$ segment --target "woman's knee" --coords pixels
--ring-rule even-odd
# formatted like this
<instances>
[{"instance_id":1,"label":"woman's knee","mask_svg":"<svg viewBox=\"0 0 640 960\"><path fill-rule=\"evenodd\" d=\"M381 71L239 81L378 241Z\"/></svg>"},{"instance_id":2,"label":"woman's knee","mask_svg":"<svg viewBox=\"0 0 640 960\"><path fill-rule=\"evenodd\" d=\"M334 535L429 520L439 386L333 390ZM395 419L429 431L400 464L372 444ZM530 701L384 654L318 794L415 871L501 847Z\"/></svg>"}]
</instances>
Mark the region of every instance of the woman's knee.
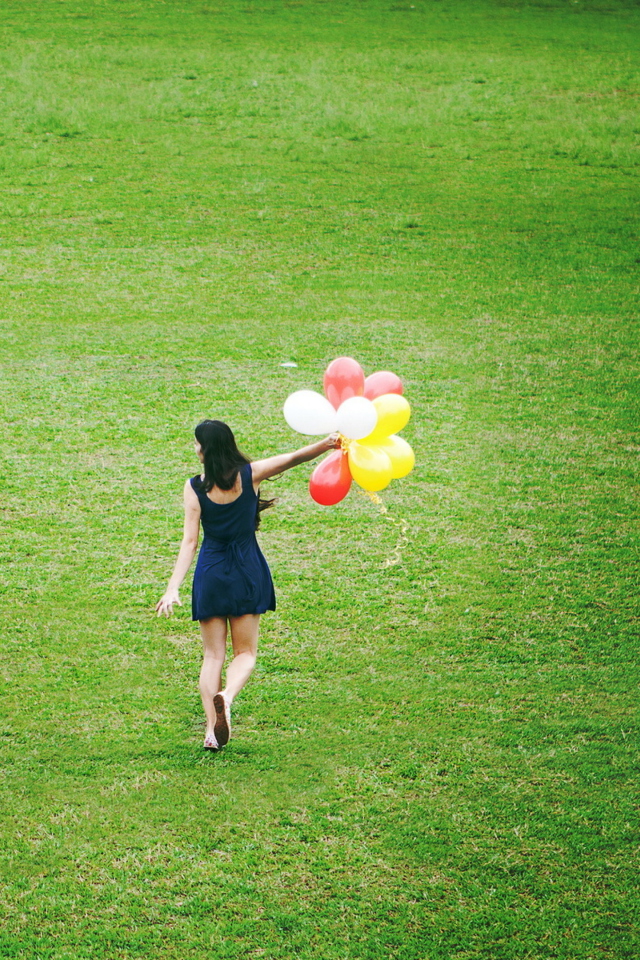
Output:
<instances>
[{"instance_id":1,"label":"woman's knee","mask_svg":"<svg viewBox=\"0 0 640 960\"><path fill-rule=\"evenodd\" d=\"M248 615L244 617L234 618L230 620L232 642L234 657L243 654L251 655L255 661L257 654L257 650L259 627L259 615Z\"/></svg>"},{"instance_id":2,"label":"woman's knee","mask_svg":"<svg viewBox=\"0 0 640 960\"><path fill-rule=\"evenodd\" d=\"M226 650L216 649L218 650L211 649L205 646L203 649L203 661L205 662L223 665L226 658Z\"/></svg>"}]
</instances>

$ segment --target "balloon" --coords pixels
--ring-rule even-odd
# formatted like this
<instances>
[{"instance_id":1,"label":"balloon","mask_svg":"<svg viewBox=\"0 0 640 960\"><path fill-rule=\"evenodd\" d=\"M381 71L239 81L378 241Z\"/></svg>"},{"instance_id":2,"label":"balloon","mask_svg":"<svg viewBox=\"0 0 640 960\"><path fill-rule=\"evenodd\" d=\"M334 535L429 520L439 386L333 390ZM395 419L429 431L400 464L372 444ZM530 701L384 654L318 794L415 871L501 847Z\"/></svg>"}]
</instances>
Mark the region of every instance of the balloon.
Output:
<instances>
[{"instance_id":1,"label":"balloon","mask_svg":"<svg viewBox=\"0 0 640 960\"><path fill-rule=\"evenodd\" d=\"M369 400L359 395L345 400L340 406L337 412L337 429L344 436L350 439L357 440L369 435L375 429L378 418L374 404Z\"/></svg>"},{"instance_id":2,"label":"balloon","mask_svg":"<svg viewBox=\"0 0 640 960\"><path fill-rule=\"evenodd\" d=\"M411 413L410 405L404 397L396 394L386 394L374 399L373 404L376 409L378 417L377 425L370 435L363 439L372 443L377 443L382 439L398 432L408 423Z\"/></svg>"},{"instance_id":3,"label":"balloon","mask_svg":"<svg viewBox=\"0 0 640 960\"><path fill-rule=\"evenodd\" d=\"M341 357L332 361L327 368L324 375L324 393L334 408L338 409L343 402L351 397L364 395L364 372L356 360L348 357Z\"/></svg>"},{"instance_id":4,"label":"balloon","mask_svg":"<svg viewBox=\"0 0 640 960\"><path fill-rule=\"evenodd\" d=\"M371 400L385 394L403 394L403 388L402 381L393 373L389 371L379 371L367 377L365 381L364 392L364 396Z\"/></svg>"},{"instance_id":5,"label":"balloon","mask_svg":"<svg viewBox=\"0 0 640 960\"><path fill-rule=\"evenodd\" d=\"M342 450L336 450L318 464L312 473L309 484L310 494L315 501L322 505L334 505L341 501L348 494L352 481L352 477L349 468L347 455Z\"/></svg>"},{"instance_id":6,"label":"balloon","mask_svg":"<svg viewBox=\"0 0 640 960\"><path fill-rule=\"evenodd\" d=\"M343 449L332 452L314 468L309 483L310 494L315 502L326 506L337 504L346 497L354 480L366 491L372 493L385 489L393 479L405 477L415 466L415 456L410 444L396 434L408 424L412 410L404 396L402 380L389 370L379 370L366 378L360 364L351 357L338 357L329 364L324 375L324 396L314 390L299 390L288 397L284 405L284 416L290 427L302 434L315 435L337 432L341 433Z\"/></svg>"},{"instance_id":7,"label":"balloon","mask_svg":"<svg viewBox=\"0 0 640 960\"><path fill-rule=\"evenodd\" d=\"M336 412L327 399L317 392L309 390L301 390L290 395L285 402L283 410L286 421L293 430L306 435L314 435L331 433L337 430L336 417Z\"/></svg>"},{"instance_id":8,"label":"balloon","mask_svg":"<svg viewBox=\"0 0 640 960\"><path fill-rule=\"evenodd\" d=\"M392 468L390 459L384 451L372 446L368 447L355 441L350 444L348 456L350 472L353 478L363 489L373 492L384 489L390 482L392 478Z\"/></svg>"},{"instance_id":9,"label":"balloon","mask_svg":"<svg viewBox=\"0 0 640 960\"><path fill-rule=\"evenodd\" d=\"M382 451L387 454L391 462L392 472L392 479L399 479L409 474L415 465L415 456L410 444L400 437L393 435L379 441L374 444L371 444L371 448Z\"/></svg>"}]
</instances>

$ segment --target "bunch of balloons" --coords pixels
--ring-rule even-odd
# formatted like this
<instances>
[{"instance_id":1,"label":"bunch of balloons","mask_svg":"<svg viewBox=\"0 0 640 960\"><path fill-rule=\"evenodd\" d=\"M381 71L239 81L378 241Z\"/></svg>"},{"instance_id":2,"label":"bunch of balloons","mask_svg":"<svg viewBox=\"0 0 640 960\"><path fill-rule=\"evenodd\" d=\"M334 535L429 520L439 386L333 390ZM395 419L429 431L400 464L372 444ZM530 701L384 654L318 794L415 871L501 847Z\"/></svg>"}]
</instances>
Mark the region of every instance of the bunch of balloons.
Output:
<instances>
[{"instance_id":1,"label":"bunch of balloons","mask_svg":"<svg viewBox=\"0 0 640 960\"><path fill-rule=\"evenodd\" d=\"M414 467L415 457L411 446L396 434L406 425L410 417L410 405L402 395L403 387L401 380L390 371L379 371L366 378L360 364L350 357L340 357L330 363L324 375L324 395L311 390L300 390L290 395L284 405L284 416L290 427L299 433L313 435L340 432L342 440L342 447L328 455L315 469L310 479L310 494L316 502L323 505L333 505L345 498L354 479L365 491L376 492L386 488L391 480L406 476Z\"/></svg>"}]
</instances>

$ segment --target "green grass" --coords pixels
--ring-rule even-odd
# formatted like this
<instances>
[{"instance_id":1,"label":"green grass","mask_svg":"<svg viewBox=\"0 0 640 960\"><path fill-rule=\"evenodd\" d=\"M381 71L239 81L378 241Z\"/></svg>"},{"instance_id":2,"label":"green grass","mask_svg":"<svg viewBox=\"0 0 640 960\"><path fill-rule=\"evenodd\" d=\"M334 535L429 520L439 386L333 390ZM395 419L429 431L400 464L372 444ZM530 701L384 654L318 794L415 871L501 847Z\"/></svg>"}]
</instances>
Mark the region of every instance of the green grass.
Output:
<instances>
[{"instance_id":1,"label":"green grass","mask_svg":"<svg viewBox=\"0 0 640 960\"><path fill-rule=\"evenodd\" d=\"M144 957L357 960L630 960L637 956L637 558L638 126L637 5L613 0L348 2L6 0L0 12L0 323L2 444L2 865L0 955L17 960L132 960ZM383 494L394 525L357 493L330 510L310 501L303 467L273 484L279 506L264 519L261 541L277 582L278 613L264 617L259 669L237 704L235 738L219 756L203 756L198 634L186 607L169 623L152 617L180 542L182 483L195 469L191 429L205 415L227 419L251 457L289 449L301 441L285 425L281 403L295 388L319 388L326 363L342 353L401 375L414 412L404 435L417 451L417 470ZM404 521L409 527L401 563L388 567Z\"/></svg>"}]
</instances>

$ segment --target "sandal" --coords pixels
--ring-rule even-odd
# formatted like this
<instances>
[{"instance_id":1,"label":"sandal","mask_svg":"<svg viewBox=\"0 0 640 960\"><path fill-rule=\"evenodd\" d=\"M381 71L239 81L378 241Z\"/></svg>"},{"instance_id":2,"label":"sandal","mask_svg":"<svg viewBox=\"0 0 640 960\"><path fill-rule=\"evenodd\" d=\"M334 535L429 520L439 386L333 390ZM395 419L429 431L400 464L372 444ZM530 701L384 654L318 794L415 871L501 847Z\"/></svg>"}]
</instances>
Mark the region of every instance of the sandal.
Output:
<instances>
[{"instance_id":1,"label":"sandal","mask_svg":"<svg viewBox=\"0 0 640 960\"><path fill-rule=\"evenodd\" d=\"M216 719L214 729L216 739L219 746L223 746L227 744L231 735L230 706L226 699L222 693L219 693L214 696L213 701L216 712Z\"/></svg>"}]
</instances>

